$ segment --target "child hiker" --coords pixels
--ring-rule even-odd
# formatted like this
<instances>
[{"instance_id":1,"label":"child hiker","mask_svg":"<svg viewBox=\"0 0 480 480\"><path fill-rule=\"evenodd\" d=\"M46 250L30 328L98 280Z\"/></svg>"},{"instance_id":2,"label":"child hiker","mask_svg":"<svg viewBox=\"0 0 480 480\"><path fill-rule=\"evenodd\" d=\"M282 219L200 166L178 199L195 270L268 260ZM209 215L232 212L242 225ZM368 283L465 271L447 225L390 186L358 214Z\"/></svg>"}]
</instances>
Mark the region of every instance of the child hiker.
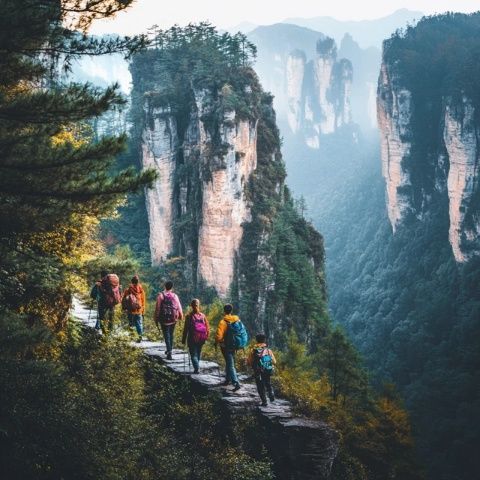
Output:
<instances>
[{"instance_id":1,"label":"child hiker","mask_svg":"<svg viewBox=\"0 0 480 480\"><path fill-rule=\"evenodd\" d=\"M256 334L256 343L253 347L247 359L248 366L252 367L258 392L262 402L261 406L267 406L267 393L269 398L270 402L274 402L275 398L271 384L271 376L273 372L276 361L274 354L268 347L266 343L266 336L263 334Z\"/></svg>"},{"instance_id":2,"label":"child hiker","mask_svg":"<svg viewBox=\"0 0 480 480\"><path fill-rule=\"evenodd\" d=\"M205 315L200 310L200 301L197 299L193 299L190 305L191 307L191 312L186 316L182 338L182 342L184 345L187 341L191 359L194 370L193 374L198 374L202 347L208 338L210 333L210 329L208 321Z\"/></svg>"}]
</instances>

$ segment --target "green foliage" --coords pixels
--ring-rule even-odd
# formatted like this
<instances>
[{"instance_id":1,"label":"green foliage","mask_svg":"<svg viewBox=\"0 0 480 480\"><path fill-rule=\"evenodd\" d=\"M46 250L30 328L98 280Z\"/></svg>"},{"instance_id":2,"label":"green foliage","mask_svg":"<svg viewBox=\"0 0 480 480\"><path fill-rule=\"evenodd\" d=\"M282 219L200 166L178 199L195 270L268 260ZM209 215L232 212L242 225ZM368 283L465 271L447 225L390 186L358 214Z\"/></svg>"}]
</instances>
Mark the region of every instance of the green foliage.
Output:
<instances>
[{"instance_id":1,"label":"green foliage","mask_svg":"<svg viewBox=\"0 0 480 480\"><path fill-rule=\"evenodd\" d=\"M366 375L361 368L357 354L340 329L335 328L320 346L318 354L308 354L304 344L300 342L293 330L288 337L285 350L280 355L279 369L275 381L283 393L292 401L299 412L326 421L337 429L341 436L340 452L333 466L332 479L366 480L390 478L395 479L418 479L423 478L415 458L412 436L408 415L391 386L386 387L384 392L377 394L367 383Z\"/></svg>"},{"instance_id":2,"label":"green foliage","mask_svg":"<svg viewBox=\"0 0 480 480\"><path fill-rule=\"evenodd\" d=\"M114 86L102 90L87 84L64 83L59 74L60 66L68 68L71 60L83 54L98 55L115 51L130 54L145 43L142 37L96 41L76 31L74 27L87 28L94 19L109 16L127 7L131 2L114 0L45 2L40 0L8 1L2 3L1 33L0 128L0 149L2 157L0 168L0 254L2 258L2 274L12 280L0 286L0 304L28 315L29 322L43 321L60 330L65 322L77 268L88 255L97 253L92 241L99 218L113 213L126 194L141 189L156 177L152 171L141 173L130 167L113 173L114 157L124 148L125 136L103 138L96 142L92 141L88 123L89 119L125 102Z\"/></svg>"},{"instance_id":3,"label":"green foliage","mask_svg":"<svg viewBox=\"0 0 480 480\"><path fill-rule=\"evenodd\" d=\"M183 379L179 379L154 362L146 362L140 350L133 348L125 341L111 337L104 339L91 330L81 330L77 324L70 323L60 339L56 339L43 327L27 328L22 318L15 316L6 317L3 312L0 318L0 386L3 394L0 409L0 462L6 479L49 479L58 478L81 479L191 479L206 480L214 476L227 476L234 479L273 479L269 462L259 454L245 451L231 442L225 422L216 404L207 398L194 397ZM252 446L252 451L262 451Z\"/></svg>"}]
</instances>

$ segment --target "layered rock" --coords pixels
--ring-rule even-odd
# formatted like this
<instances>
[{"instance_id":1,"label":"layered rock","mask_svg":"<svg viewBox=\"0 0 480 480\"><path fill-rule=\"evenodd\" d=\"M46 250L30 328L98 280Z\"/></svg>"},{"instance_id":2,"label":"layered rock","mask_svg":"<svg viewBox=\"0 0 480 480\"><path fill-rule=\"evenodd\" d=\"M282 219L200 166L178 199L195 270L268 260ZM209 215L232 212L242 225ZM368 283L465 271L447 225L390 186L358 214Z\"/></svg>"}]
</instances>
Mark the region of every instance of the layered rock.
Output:
<instances>
[{"instance_id":1,"label":"layered rock","mask_svg":"<svg viewBox=\"0 0 480 480\"><path fill-rule=\"evenodd\" d=\"M411 190L410 173L404 162L409 158L411 147L411 125L410 125L412 110L411 94L408 90L397 85L397 79L390 73L387 64L382 64L379 80L377 110L379 127L381 134L381 145L382 173L386 183L387 206L388 216L394 231L411 207Z\"/></svg>"},{"instance_id":2,"label":"layered rock","mask_svg":"<svg viewBox=\"0 0 480 480\"><path fill-rule=\"evenodd\" d=\"M293 133L297 133L300 129L302 125L303 112L304 108L304 102L303 93L304 87L303 85L305 73L306 60L306 56L304 52L297 49L288 56L286 64L286 83L288 107L287 117L289 126Z\"/></svg>"},{"instance_id":3,"label":"layered rock","mask_svg":"<svg viewBox=\"0 0 480 480\"><path fill-rule=\"evenodd\" d=\"M172 250L173 240L173 204L174 176L178 146L178 138L176 121L169 108L151 108L147 102L144 107L145 114L149 119L142 134L142 163L145 168L154 168L158 173L159 177L153 188L146 191L146 204L150 228L150 246L152 262L157 265L168 256Z\"/></svg>"},{"instance_id":4,"label":"layered rock","mask_svg":"<svg viewBox=\"0 0 480 480\"><path fill-rule=\"evenodd\" d=\"M457 262L463 262L469 259L474 253L479 251L480 243L480 224L479 205L474 205L475 197L480 192L480 162L479 157L480 133L475 114L475 109L471 101L464 96L460 104L456 104L449 99L446 104L443 137L449 160L448 182L449 212L450 221L449 238ZM467 223L469 213L471 218Z\"/></svg>"},{"instance_id":5,"label":"layered rock","mask_svg":"<svg viewBox=\"0 0 480 480\"><path fill-rule=\"evenodd\" d=\"M212 151L215 147L212 134L204 123L204 116L209 114L210 91L194 91L195 102L189 115L188 124L182 137L177 127L177 122L169 107L155 108L150 106L150 100L146 100L144 107L145 119L142 137L142 163L144 167L154 167L160 175L153 189L146 192L150 232L150 246L153 265L158 265L172 253L183 251L190 261L198 263L195 274L197 281L212 287L223 297L227 294L233 280L236 255L242 238L243 230L242 224L250 219L250 209L245 194L245 186L256 167L257 153L256 147L257 121L238 119L234 111L227 112L218 128L217 151ZM177 226L183 219L196 216L198 221L197 239L187 238L176 231ZM193 205L194 196L201 197L201 205ZM194 172L186 176L178 173L182 169Z\"/></svg>"},{"instance_id":6,"label":"layered rock","mask_svg":"<svg viewBox=\"0 0 480 480\"><path fill-rule=\"evenodd\" d=\"M212 178L203 184L202 223L199 233L198 258L198 274L207 284L214 287L221 296L226 295L234 277L235 260L243 234L243 223L250 220L250 208L245 197L245 186L256 167L257 159L256 143L257 133L256 126L257 122L245 121L236 121L234 112L231 112L223 125L221 134L223 143L229 146L223 159L225 167L212 173Z\"/></svg>"},{"instance_id":7,"label":"layered rock","mask_svg":"<svg viewBox=\"0 0 480 480\"><path fill-rule=\"evenodd\" d=\"M436 205L442 204L442 198L447 197L448 205L449 231L448 236L456 262L463 262L480 253L480 209L478 203L480 192L479 165L479 123L473 102L466 97L443 97L437 98L439 115L433 114L433 108L428 104L421 121L415 122L415 107L412 92L406 87L401 71L395 63L383 61L379 78L377 107L381 141L382 170L386 185L387 211L394 232L410 214L421 220ZM413 125L418 125L424 129L428 127L424 132ZM424 126L425 120L432 124Z\"/></svg>"},{"instance_id":8,"label":"layered rock","mask_svg":"<svg viewBox=\"0 0 480 480\"><path fill-rule=\"evenodd\" d=\"M286 91L288 106L287 118L291 132L295 134L300 132L305 138L305 142L312 148L319 148L322 135L332 134L344 126L352 123L351 107L350 103L353 71L350 61L345 59L337 60L337 51L335 43L331 38L318 40L315 58L307 62L305 52L296 49L288 56L286 64Z\"/></svg>"}]
</instances>

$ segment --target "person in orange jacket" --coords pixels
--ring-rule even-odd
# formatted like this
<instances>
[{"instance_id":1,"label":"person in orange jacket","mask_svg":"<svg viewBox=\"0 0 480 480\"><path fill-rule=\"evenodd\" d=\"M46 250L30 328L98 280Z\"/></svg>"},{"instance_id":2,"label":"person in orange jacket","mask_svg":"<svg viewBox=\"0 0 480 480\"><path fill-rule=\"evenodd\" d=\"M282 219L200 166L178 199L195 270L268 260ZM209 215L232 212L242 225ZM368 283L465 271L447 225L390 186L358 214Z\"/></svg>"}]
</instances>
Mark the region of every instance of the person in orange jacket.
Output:
<instances>
[{"instance_id":1,"label":"person in orange jacket","mask_svg":"<svg viewBox=\"0 0 480 480\"><path fill-rule=\"evenodd\" d=\"M235 366L235 349L234 349L226 343L229 325L240 321L239 317L233 314L233 306L227 303L224 307L224 316L220 321L217 328L215 340L215 346L220 345L222 354L224 356L226 367L226 378L224 384L225 386L231 384L234 386L233 391L237 391L241 388Z\"/></svg>"},{"instance_id":2,"label":"person in orange jacket","mask_svg":"<svg viewBox=\"0 0 480 480\"><path fill-rule=\"evenodd\" d=\"M146 301L146 297L145 292L142 286L139 282L139 278L137 274L131 279L131 283L129 286L124 292L122 298L122 307L127 313L130 327L135 327L138 336L137 342L141 342L143 337L143 317L145 313Z\"/></svg>"}]
</instances>

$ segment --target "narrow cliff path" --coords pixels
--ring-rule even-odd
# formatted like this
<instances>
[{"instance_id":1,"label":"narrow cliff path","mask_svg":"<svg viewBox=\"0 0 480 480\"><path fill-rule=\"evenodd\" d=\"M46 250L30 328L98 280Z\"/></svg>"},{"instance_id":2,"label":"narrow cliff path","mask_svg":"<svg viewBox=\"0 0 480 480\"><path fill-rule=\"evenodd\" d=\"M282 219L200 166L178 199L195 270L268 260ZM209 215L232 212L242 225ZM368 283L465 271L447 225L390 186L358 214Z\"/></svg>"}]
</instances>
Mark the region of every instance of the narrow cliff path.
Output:
<instances>
[{"instance_id":1,"label":"narrow cliff path","mask_svg":"<svg viewBox=\"0 0 480 480\"><path fill-rule=\"evenodd\" d=\"M254 384L248 381L248 376L240 375L242 388L235 393L228 387L222 386L224 378L221 368L217 363L209 361L200 361L200 374L192 374L187 351L176 349L172 352L172 360L167 360L164 354L166 345L162 342L143 341L142 343L131 342L132 347L139 348L147 355L161 363L174 373L187 377L191 384L191 390L218 397L231 415L242 413L255 415L266 430L270 439L271 449L269 453L273 461L279 479L310 479L325 480L329 478L333 462L337 455L339 446L339 434L326 423L296 415L289 401L282 399L277 399L266 407L259 406L260 400ZM95 328L96 317L78 299L74 299L72 315L75 320L90 328Z\"/></svg>"}]
</instances>

